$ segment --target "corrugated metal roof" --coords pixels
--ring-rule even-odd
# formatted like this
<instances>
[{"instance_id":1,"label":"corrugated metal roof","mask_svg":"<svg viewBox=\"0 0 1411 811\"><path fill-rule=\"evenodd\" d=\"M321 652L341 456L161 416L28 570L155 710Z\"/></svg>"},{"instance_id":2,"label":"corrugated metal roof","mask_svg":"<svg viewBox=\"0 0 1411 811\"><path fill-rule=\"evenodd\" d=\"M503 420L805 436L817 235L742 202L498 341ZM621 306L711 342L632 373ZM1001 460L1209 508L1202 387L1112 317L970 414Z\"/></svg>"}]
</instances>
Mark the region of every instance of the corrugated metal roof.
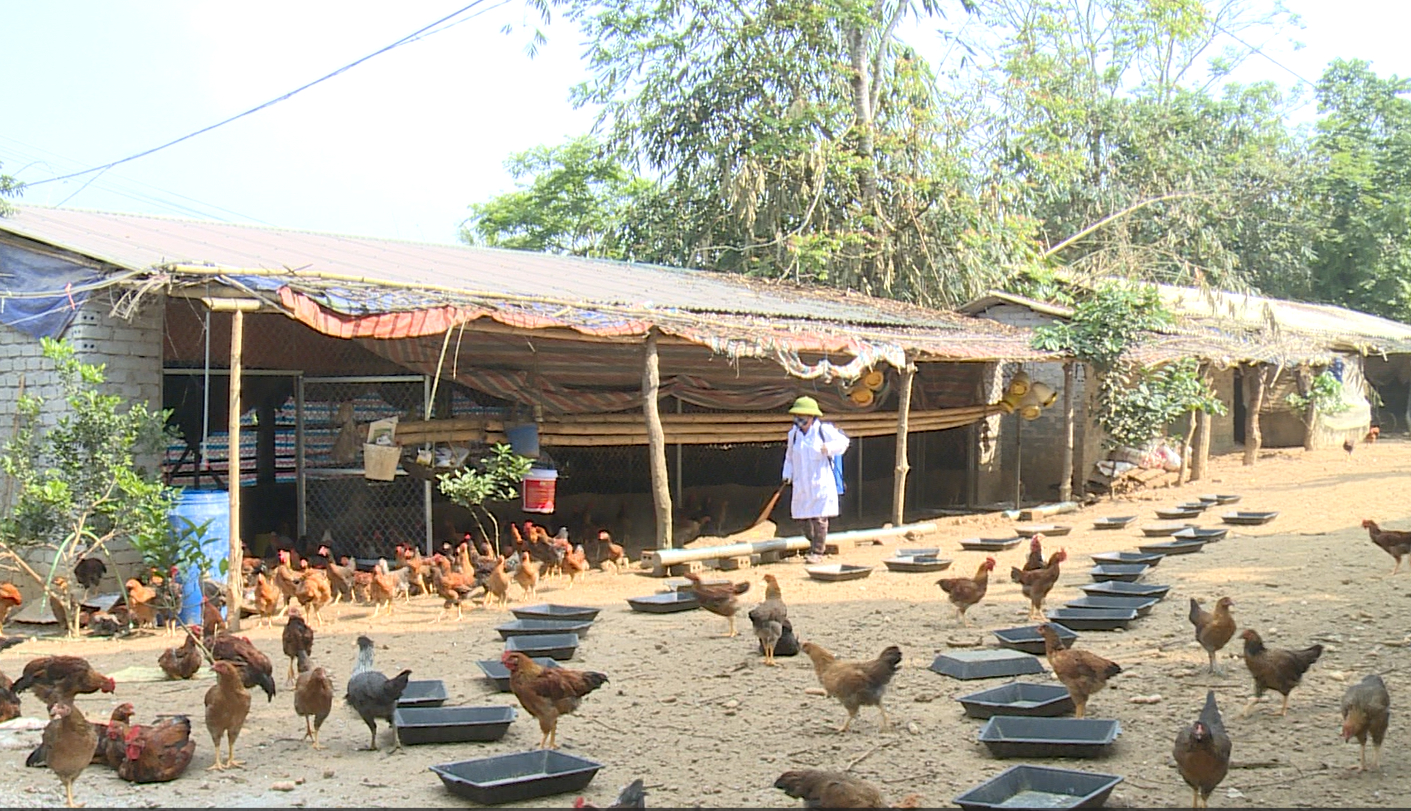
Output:
<instances>
[{"instance_id":1,"label":"corrugated metal roof","mask_svg":"<svg viewBox=\"0 0 1411 811\"><path fill-rule=\"evenodd\" d=\"M1252 330L1289 331L1310 335L1324 336L1334 342L1363 343L1402 345L1411 343L1411 326L1366 313L1332 305L1316 304L1270 298L1257 295L1183 287L1162 284L1157 286L1163 302L1168 310L1179 317L1212 321L1229 327L1234 326ZM1349 340L1355 338L1371 339L1360 342Z\"/></svg>"}]
</instances>

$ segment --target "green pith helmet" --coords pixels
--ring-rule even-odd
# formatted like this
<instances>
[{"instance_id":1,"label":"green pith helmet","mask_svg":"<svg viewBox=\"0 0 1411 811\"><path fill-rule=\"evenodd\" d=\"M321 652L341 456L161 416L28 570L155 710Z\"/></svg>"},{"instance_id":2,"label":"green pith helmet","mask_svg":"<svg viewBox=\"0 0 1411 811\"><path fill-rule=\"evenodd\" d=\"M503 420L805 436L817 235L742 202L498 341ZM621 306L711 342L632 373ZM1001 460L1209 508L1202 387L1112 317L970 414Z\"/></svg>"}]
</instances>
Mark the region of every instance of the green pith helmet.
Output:
<instances>
[{"instance_id":1,"label":"green pith helmet","mask_svg":"<svg viewBox=\"0 0 1411 811\"><path fill-rule=\"evenodd\" d=\"M822 413L815 399L808 396L800 396L795 401L788 413L796 415L805 415L817 417L821 417Z\"/></svg>"}]
</instances>

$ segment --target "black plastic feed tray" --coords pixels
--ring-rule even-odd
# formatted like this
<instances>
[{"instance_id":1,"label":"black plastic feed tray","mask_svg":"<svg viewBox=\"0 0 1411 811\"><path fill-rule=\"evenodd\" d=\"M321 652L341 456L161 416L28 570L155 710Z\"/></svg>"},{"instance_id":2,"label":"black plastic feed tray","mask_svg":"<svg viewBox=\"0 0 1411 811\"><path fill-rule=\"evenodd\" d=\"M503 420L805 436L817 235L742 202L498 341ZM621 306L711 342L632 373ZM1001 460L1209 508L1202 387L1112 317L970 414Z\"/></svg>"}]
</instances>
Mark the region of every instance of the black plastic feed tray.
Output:
<instances>
[{"instance_id":1,"label":"black plastic feed tray","mask_svg":"<svg viewBox=\"0 0 1411 811\"><path fill-rule=\"evenodd\" d=\"M998 808L1051 809L1102 808L1115 787L1124 780L1119 776L1027 764L1023 764L1011 768L958 796L953 801L963 809L993 809Z\"/></svg>"},{"instance_id":2,"label":"black plastic feed tray","mask_svg":"<svg viewBox=\"0 0 1411 811\"><path fill-rule=\"evenodd\" d=\"M1106 595L1152 597L1158 599L1163 599L1172 587L1168 585L1128 583L1120 581L1109 581L1078 586L1087 595Z\"/></svg>"},{"instance_id":3,"label":"black plastic feed tray","mask_svg":"<svg viewBox=\"0 0 1411 811\"><path fill-rule=\"evenodd\" d=\"M477 664L488 679L493 682L500 692L510 692L510 673L503 663L498 660L478 660ZM541 657L531 657L534 662L544 668L559 668L558 662L551 658Z\"/></svg>"},{"instance_id":4,"label":"black plastic feed tray","mask_svg":"<svg viewBox=\"0 0 1411 811\"><path fill-rule=\"evenodd\" d=\"M596 762L551 749L544 749L436 765L430 767L442 780L448 791L483 805L496 805L579 791L587 787L602 765Z\"/></svg>"},{"instance_id":5,"label":"black plastic feed tray","mask_svg":"<svg viewBox=\"0 0 1411 811\"><path fill-rule=\"evenodd\" d=\"M1139 618L1148 615L1159 600L1153 597L1086 595L1084 597L1068 601L1064 605L1069 608L1080 609L1120 609L1136 611Z\"/></svg>"},{"instance_id":6,"label":"black plastic feed tray","mask_svg":"<svg viewBox=\"0 0 1411 811\"><path fill-rule=\"evenodd\" d=\"M1171 534L1172 539L1183 540L1196 540L1213 543L1225 538L1229 531L1227 528L1198 528L1190 527Z\"/></svg>"},{"instance_id":7,"label":"black plastic feed tray","mask_svg":"<svg viewBox=\"0 0 1411 811\"><path fill-rule=\"evenodd\" d=\"M1021 652L1035 656L1044 656L1046 652L1044 638L1039 634L1038 625L1033 625L1000 630L992 632L1002 648ZM1075 632L1059 623L1050 623L1055 631L1062 648L1069 648L1078 637Z\"/></svg>"},{"instance_id":8,"label":"black plastic feed tray","mask_svg":"<svg viewBox=\"0 0 1411 811\"><path fill-rule=\"evenodd\" d=\"M1019 536L1026 539L1037 534L1055 537L1068 535L1072 530L1072 526L1049 523L1040 523L1036 524L1029 524L1015 525L1014 529Z\"/></svg>"},{"instance_id":9,"label":"black plastic feed tray","mask_svg":"<svg viewBox=\"0 0 1411 811\"><path fill-rule=\"evenodd\" d=\"M1104 564L1092 567L1089 571L1091 579L1097 582L1101 582L1115 580L1127 582L1134 582L1143 576L1150 567L1144 564ZM1143 547L1142 552L1149 551Z\"/></svg>"},{"instance_id":10,"label":"black plastic feed tray","mask_svg":"<svg viewBox=\"0 0 1411 811\"><path fill-rule=\"evenodd\" d=\"M543 636L572 633L577 634L581 638L586 636L593 622L528 619L517 619L510 622L497 626L496 629L504 640L519 636Z\"/></svg>"},{"instance_id":11,"label":"black plastic feed tray","mask_svg":"<svg viewBox=\"0 0 1411 811\"><path fill-rule=\"evenodd\" d=\"M1127 552L1105 552L1090 555L1091 559L1099 565L1118 564L1134 564L1152 566L1158 565L1164 555L1154 554Z\"/></svg>"},{"instance_id":12,"label":"black plastic feed tray","mask_svg":"<svg viewBox=\"0 0 1411 811\"><path fill-rule=\"evenodd\" d=\"M960 541L961 548L968 551L982 551L993 552L1004 551L1016 547L1023 539L1018 537L1000 539L990 538L978 538L964 539Z\"/></svg>"},{"instance_id":13,"label":"black plastic feed tray","mask_svg":"<svg viewBox=\"0 0 1411 811\"><path fill-rule=\"evenodd\" d=\"M1144 535L1148 537L1164 537L1182 529L1197 526L1189 522L1171 522L1158 522L1145 525L1141 528Z\"/></svg>"},{"instance_id":14,"label":"black plastic feed tray","mask_svg":"<svg viewBox=\"0 0 1411 811\"><path fill-rule=\"evenodd\" d=\"M414 680L408 682L406 687L397 703L397 707L402 708L416 707L414 708L439 707L449 698L444 682L440 680Z\"/></svg>"},{"instance_id":15,"label":"black plastic feed tray","mask_svg":"<svg viewBox=\"0 0 1411 811\"><path fill-rule=\"evenodd\" d=\"M541 657L554 659L560 662L572 661L580 640L576 633L523 636L512 636L505 641L505 651L518 651L532 658Z\"/></svg>"},{"instance_id":16,"label":"black plastic feed tray","mask_svg":"<svg viewBox=\"0 0 1411 811\"><path fill-rule=\"evenodd\" d=\"M997 649L953 650L937 656L930 667L932 671L961 680L1022 676L1046 672L1039 659L1016 650Z\"/></svg>"},{"instance_id":17,"label":"black plastic feed tray","mask_svg":"<svg viewBox=\"0 0 1411 811\"><path fill-rule=\"evenodd\" d=\"M553 604L542 604L533 606L511 609L512 614L519 619L531 619L594 622L601 609L596 608Z\"/></svg>"},{"instance_id":18,"label":"black plastic feed tray","mask_svg":"<svg viewBox=\"0 0 1411 811\"><path fill-rule=\"evenodd\" d=\"M828 582L836 582L863 579L870 575L874 567L849 564L826 564L822 565L805 566L805 570L812 579Z\"/></svg>"},{"instance_id":19,"label":"black plastic feed tray","mask_svg":"<svg viewBox=\"0 0 1411 811\"><path fill-rule=\"evenodd\" d=\"M1018 681L958 698L968 717L984 720L999 715L1029 717L1053 717L1065 715L1074 711L1075 707L1067 688L1059 684L1030 683Z\"/></svg>"},{"instance_id":20,"label":"black plastic feed tray","mask_svg":"<svg viewBox=\"0 0 1411 811\"><path fill-rule=\"evenodd\" d=\"M1195 518L1200 515L1201 510L1190 509L1171 508L1167 509L1159 509L1155 511L1156 516L1161 519L1167 520Z\"/></svg>"},{"instance_id":21,"label":"black plastic feed tray","mask_svg":"<svg viewBox=\"0 0 1411 811\"><path fill-rule=\"evenodd\" d=\"M663 582L664 589L668 591L690 591L691 581L684 579L670 579ZM702 578L701 584L706 586L715 585L727 585L731 584L731 580L720 578Z\"/></svg>"},{"instance_id":22,"label":"black plastic feed tray","mask_svg":"<svg viewBox=\"0 0 1411 811\"><path fill-rule=\"evenodd\" d=\"M1280 514L1276 512L1237 511L1224 513L1222 517L1222 521L1229 524L1249 526L1267 524Z\"/></svg>"},{"instance_id":23,"label":"black plastic feed tray","mask_svg":"<svg viewBox=\"0 0 1411 811\"><path fill-rule=\"evenodd\" d=\"M1242 496L1237 494L1205 494L1197 496L1199 500L1220 505L1225 505L1237 503L1241 500Z\"/></svg>"},{"instance_id":24,"label":"black plastic feed tray","mask_svg":"<svg viewBox=\"0 0 1411 811\"><path fill-rule=\"evenodd\" d=\"M1106 753L1121 732L1120 721L1113 719L1044 718L1009 716L993 716L980 730L978 739L987 746L995 758L1090 758L1099 757Z\"/></svg>"},{"instance_id":25,"label":"black plastic feed tray","mask_svg":"<svg viewBox=\"0 0 1411 811\"><path fill-rule=\"evenodd\" d=\"M914 557L933 557L939 554L940 548L937 547L933 548L900 548L895 551L895 558Z\"/></svg>"},{"instance_id":26,"label":"black plastic feed tray","mask_svg":"<svg viewBox=\"0 0 1411 811\"><path fill-rule=\"evenodd\" d=\"M1137 516L1115 516L1096 519L1093 522L1095 529L1103 530L1106 529L1118 529L1127 527L1136 520Z\"/></svg>"},{"instance_id":27,"label":"black plastic feed tray","mask_svg":"<svg viewBox=\"0 0 1411 811\"><path fill-rule=\"evenodd\" d=\"M1201 501L1193 501L1180 503L1176 505L1176 509L1188 510L1202 512L1210 507L1212 503Z\"/></svg>"},{"instance_id":28,"label":"black plastic feed tray","mask_svg":"<svg viewBox=\"0 0 1411 811\"><path fill-rule=\"evenodd\" d=\"M514 707L499 705L411 708L394 709L393 723L401 745L498 741L505 735L516 714Z\"/></svg>"},{"instance_id":29,"label":"black plastic feed tray","mask_svg":"<svg viewBox=\"0 0 1411 811\"><path fill-rule=\"evenodd\" d=\"M1058 622L1076 631L1101 631L1125 628L1139 616L1135 609L1118 609L1114 608L1102 609L1094 608L1090 609L1065 607L1050 610L1045 614L1051 621Z\"/></svg>"},{"instance_id":30,"label":"black plastic feed tray","mask_svg":"<svg viewBox=\"0 0 1411 811\"><path fill-rule=\"evenodd\" d=\"M1207 541L1201 540L1190 540L1180 539L1141 545L1138 546L1139 550L1146 553L1169 555L1180 555L1196 553L1201 551Z\"/></svg>"},{"instance_id":31,"label":"black plastic feed tray","mask_svg":"<svg viewBox=\"0 0 1411 811\"><path fill-rule=\"evenodd\" d=\"M661 593L638 598L628 598L629 606L635 611L647 613L664 614L693 610L700 608L699 603L694 593L687 591L669 591Z\"/></svg>"},{"instance_id":32,"label":"black plastic feed tray","mask_svg":"<svg viewBox=\"0 0 1411 811\"><path fill-rule=\"evenodd\" d=\"M890 571L910 573L918 573L944 571L952 564L952 559L939 558L932 556L915 556L913 557L900 557L883 560L883 562Z\"/></svg>"}]
</instances>

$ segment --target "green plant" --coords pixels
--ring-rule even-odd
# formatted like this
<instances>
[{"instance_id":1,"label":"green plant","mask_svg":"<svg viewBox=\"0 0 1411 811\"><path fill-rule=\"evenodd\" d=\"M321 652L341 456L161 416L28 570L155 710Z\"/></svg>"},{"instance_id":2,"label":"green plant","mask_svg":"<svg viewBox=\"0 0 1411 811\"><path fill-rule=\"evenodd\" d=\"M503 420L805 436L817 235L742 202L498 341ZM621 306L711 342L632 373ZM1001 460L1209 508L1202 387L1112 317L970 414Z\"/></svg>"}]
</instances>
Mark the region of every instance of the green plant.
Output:
<instances>
[{"instance_id":1,"label":"green plant","mask_svg":"<svg viewBox=\"0 0 1411 811\"><path fill-rule=\"evenodd\" d=\"M477 465L438 476L438 486L441 492L454 503L469 510L482 534L492 539L495 546L499 544L499 525L495 515L484 505L489 501L514 499L517 495L517 488L531 468L531 460L515 453L509 445L501 443L491 447L486 455L478 460ZM494 533L487 532L481 517L488 518Z\"/></svg>"},{"instance_id":2,"label":"green plant","mask_svg":"<svg viewBox=\"0 0 1411 811\"><path fill-rule=\"evenodd\" d=\"M1344 386L1330 371L1325 371L1311 379L1308 392L1304 395L1294 391L1286 397L1286 403L1298 413L1308 415L1305 419L1310 419L1313 414L1321 413L1330 415L1340 413L1349 409L1349 405L1344 400Z\"/></svg>"},{"instance_id":3,"label":"green plant","mask_svg":"<svg viewBox=\"0 0 1411 811\"><path fill-rule=\"evenodd\" d=\"M203 578L211 573L212 563L202 547L212 525L210 518L198 525L178 515L177 519L185 525L179 529L169 524L165 533L154 533L132 537L132 545L141 554L144 565L167 576L170 572L179 582L184 582L186 573L195 568ZM173 591L159 588L157 608L174 614L180 611L180 604L172 604ZM223 557L215 568L223 578L229 572L229 560Z\"/></svg>"},{"instance_id":4,"label":"green plant","mask_svg":"<svg viewBox=\"0 0 1411 811\"><path fill-rule=\"evenodd\" d=\"M1220 415L1227 411L1200 373L1198 364L1193 358L1154 368L1132 366L1106 375L1102 378L1099 392L1097 420L1106 433L1111 444L1141 449L1154 439L1160 437L1172 422L1192 412L1204 412Z\"/></svg>"},{"instance_id":5,"label":"green plant","mask_svg":"<svg viewBox=\"0 0 1411 811\"><path fill-rule=\"evenodd\" d=\"M1117 367L1127 351L1142 333L1152 331L1170 323L1172 317L1162 306L1157 289L1153 286L1138 283L1112 282L1098 287L1078 302L1070 321L1037 327L1032 342L1035 348L1069 354L1092 365L1101 374Z\"/></svg>"}]
</instances>

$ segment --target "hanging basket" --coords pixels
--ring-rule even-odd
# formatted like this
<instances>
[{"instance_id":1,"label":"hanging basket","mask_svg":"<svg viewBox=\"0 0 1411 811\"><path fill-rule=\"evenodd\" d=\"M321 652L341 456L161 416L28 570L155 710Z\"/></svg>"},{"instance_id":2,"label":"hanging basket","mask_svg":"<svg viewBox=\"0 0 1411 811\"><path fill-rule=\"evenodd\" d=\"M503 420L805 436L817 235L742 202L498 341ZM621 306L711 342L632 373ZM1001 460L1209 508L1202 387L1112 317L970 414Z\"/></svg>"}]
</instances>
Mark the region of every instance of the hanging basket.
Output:
<instances>
[{"instance_id":1,"label":"hanging basket","mask_svg":"<svg viewBox=\"0 0 1411 811\"><path fill-rule=\"evenodd\" d=\"M401 447L396 445L386 445L364 444L364 479L379 481L394 481L401 456Z\"/></svg>"}]
</instances>

